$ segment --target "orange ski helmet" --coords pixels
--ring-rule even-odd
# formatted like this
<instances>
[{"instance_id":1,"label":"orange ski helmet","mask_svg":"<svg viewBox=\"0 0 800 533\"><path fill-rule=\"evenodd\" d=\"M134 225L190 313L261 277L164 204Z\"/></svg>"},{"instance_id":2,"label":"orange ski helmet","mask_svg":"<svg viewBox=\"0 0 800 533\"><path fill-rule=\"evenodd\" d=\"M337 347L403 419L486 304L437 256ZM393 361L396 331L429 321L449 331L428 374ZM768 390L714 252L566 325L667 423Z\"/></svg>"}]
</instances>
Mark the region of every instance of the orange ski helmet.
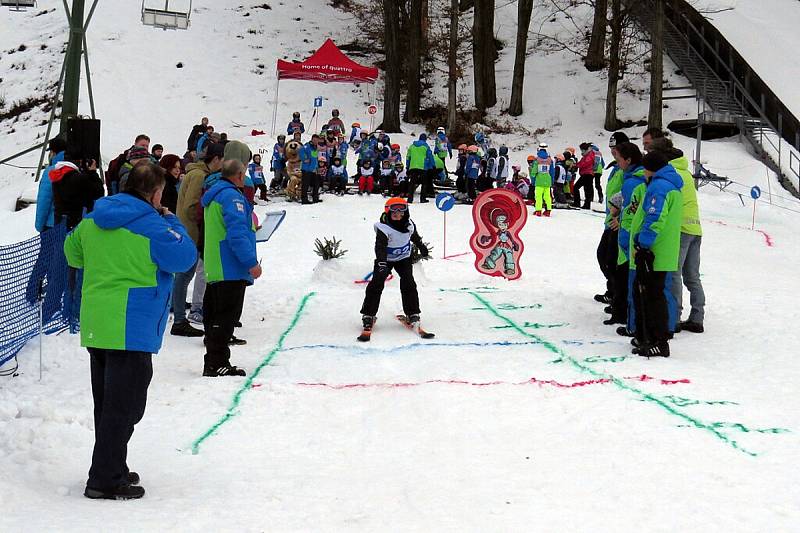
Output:
<instances>
[{"instance_id":1,"label":"orange ski helmet","mask_svg":"<svg viewBox=\"0 0 800 533\"><path fill-rule=\"evenodd\" d=\"M385 204L384 210L386 214L393 210L408 211L408 204L406 199L398 197L392 197L387 200Z\"/></svg>"}]
</instances>

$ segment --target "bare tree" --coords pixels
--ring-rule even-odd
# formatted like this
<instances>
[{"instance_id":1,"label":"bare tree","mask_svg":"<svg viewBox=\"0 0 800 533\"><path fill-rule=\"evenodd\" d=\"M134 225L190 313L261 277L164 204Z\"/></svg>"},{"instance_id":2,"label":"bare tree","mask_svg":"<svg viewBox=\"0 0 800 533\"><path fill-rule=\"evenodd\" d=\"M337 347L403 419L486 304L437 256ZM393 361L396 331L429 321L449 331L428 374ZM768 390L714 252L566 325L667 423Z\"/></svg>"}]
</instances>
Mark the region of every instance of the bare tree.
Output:
<instances>
[{"instance_id":1,"label":"bare tree","mask_svg":"<svg viewBox=\"0 0 800 533\"><path fill-rule=\"evenodd\" d=\"M584 60L585 67L590 71L597 71L605 68L605 47L607 18L608 0L596 0L595 5L594 17L588 52Z\"/></svg>"},{"instance_id":2,"label":"bare tree","mask_svg":"<svg viewBox=\"0 0 800 533\"><path fill-rule=\"evenodd\" d=\"M459 0L451 0L450 11L449 45L448 56L448 108L447 131L452 132L455 130L457 109L456 111L457 100L456 85L458 77L457 52L458 50L458 30L459 8Z\"/></svg>"},{"instance_id":3,"label":"bare tree","mask_svg":"<svg viewBox=\"0 0 800 533\"><path fill-rule=\"evenodd\" d=\"M515 60L512 83L512 89L510 103L508 111L510 115L515 116L521 115L523 111L522 101L523 97L523 89L528 35L533 5L533 0L518 0L518 22L516 40Z\"/></svg>"},{"instance_id":4,"label":"bare tree","mask_svg":"<svg viewBox=\"0 0 800 533\"><path fill-rule=\"evenodd\" d=\"M665 14L664 4L664 0L655 0L653 24L651 32L652 51L651 58L650 96L648 122L648 127L662 128L663 84L663 57L664 19Z\"/></svg>"},{"instance_id":5,"label":"bare tree","mask_svg":"<svg viewBox=\"0 0 800 533\"><path fill-rule=\"evenodd\" d=\"M409 52L407 59L407 94L404 121L412 123L417 123L420 119L421 77L420 59L422 48L422 21L423 17L422 0L410 0L411 2L409 21L409 38L408 42Z\"/></svg>"},{"instance_id":6,"label":"bare tree","mask_svg":"<svg viewBox=\"0 0 800 533\"><path fill-rule=\"evenodd\" d=\"M619 126L619 121L617 115L617 103L618 85L621 75L621 48L624 20L625 15L621 6L621 0L612 0L611 33L611 38L609 54L609 65L606 104L606 111L604 128L609 131L615 131Z\"/></svg>"},{"instance_id":7,"label":"bare tree","mask_svg":"<svg viewBox=\"0 0 800 533\"><path fill-rule=\"evenodd\" d=\"M399 34L399 12L397 0L383 0L384 41L385 57L385 62L383 120L383 129L389 132L400 132L400 91L401 69Z\"/></svg>"},{"instance_id":8,"label":"bare tree","mask_svg":"<svg viewBox=\"0 0 800 533\"><path fill-rule=\"evenodd\" d=\"M496 85L494 64L496 53L493 30L494 22L494 0L474 0L473 29L473 58L475 99L476 107L483 113L486 109L495 105L497 101L496 94Z\"/></svg>"}]
</instances>

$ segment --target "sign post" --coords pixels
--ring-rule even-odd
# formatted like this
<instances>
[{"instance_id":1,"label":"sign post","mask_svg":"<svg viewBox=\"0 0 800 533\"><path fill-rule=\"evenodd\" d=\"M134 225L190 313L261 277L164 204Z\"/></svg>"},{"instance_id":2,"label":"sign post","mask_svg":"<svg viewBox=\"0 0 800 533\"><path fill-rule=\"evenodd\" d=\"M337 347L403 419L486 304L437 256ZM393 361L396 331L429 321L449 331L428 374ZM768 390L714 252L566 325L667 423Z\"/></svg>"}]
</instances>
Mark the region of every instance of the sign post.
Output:
<instances>
[{"instance_id":1,"label":"sign post","mask_svg":"<svg viewBox=\"0 0 800 533\"><path fill-rule=\"evenodd\" d=\"M752 219L751 230L754 230L755 218L757 200L761 197L761 189L757 186L753 186L750 193L753 200L753 214Z\"/></svg>"},{"instance_id":2,"label":"sign post","mask_svg":"<svg viewBox=\"0 0 800 533\"><path fill-rule=\"evenodd\" d=\"M435 203L438 209L443 212L443 259L447 259L446 248L446 214L455 204L455 198L452 194L445 192L441 192L436 196Z\"/></svg>"},{"instance_id":3,"label":"sign post","mask_svg":"<svg viewBox=\"0 0 800 533\"><path fill-rule=\"evenodd\" d=\"M319 117L320 111L323 105L323 96L319 96L314 98L314 104L313 102L315 125L313 134L319 132L318 122L319 124Z\"/></svg>"}]
</instances>

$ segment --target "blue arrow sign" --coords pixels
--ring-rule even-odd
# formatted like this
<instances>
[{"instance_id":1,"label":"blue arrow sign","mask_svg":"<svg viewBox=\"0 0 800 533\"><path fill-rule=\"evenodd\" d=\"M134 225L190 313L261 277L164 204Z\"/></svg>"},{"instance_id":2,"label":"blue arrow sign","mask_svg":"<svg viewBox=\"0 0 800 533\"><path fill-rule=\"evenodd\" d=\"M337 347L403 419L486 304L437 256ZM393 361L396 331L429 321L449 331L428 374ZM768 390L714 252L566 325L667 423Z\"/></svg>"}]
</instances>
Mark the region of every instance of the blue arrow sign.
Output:
<instances>
[{"instance_id":1,"label":"blue arrow sign","mask_svg":"<svg viewBox=\"0 0 800 533\"><path fill-rule=\"evenodd\" d=\"M456 202L455 197L451 194L446 192L442 192L437 195L435 200L436 206L440 211L446 212L453 208Z\"/></svg>"},{"instance_id":2,"label":"blue arrow sign","mask_svg":"<svg viewBox=\"0 0 800 533\"><path fill-rule=\"evenodd\" d=\"M755 200L759 199L761 195L761 189L757 186L753 186L750 191L751 197Z\"/></svg>"}]
</instances>

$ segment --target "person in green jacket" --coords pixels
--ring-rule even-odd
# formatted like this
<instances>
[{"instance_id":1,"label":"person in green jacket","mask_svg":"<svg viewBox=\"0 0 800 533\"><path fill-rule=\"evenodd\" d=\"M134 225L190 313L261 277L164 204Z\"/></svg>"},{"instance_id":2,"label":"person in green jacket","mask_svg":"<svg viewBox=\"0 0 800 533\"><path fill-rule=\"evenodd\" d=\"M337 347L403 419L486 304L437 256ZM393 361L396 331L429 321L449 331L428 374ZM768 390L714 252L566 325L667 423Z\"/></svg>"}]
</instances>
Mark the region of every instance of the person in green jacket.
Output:
<instances>
[{"instance_id":1,"label":"person in green jacket","mask_svg":"<svg viewBox=\"0 0 800 533\"><path fill-rule=\"evenodd\" d=\"M631 223L630 240L631 264L636 270L634 281L634 318L636 326L635 339L636 353L647 357L658 356L669 357L669 333L674 330L675 303L670 291L672 273L677 269L680 246L683 201L680 190L683 184L681 176L669 165L666 156L657 152L649 152L642 160L648 184L642 204L638 208Z\"/></svg>"},{"instance_id":2,"label":"person in green jacket","mask_svg":"<svg viewBox=\"0 0 800 533\"><path fill-rule=\"evenodd\" d=\"M606 279L606 290L604 294L598 294L594 297L596 301L604 303L611 304L616 297L616 289L615 285L618 250L618 240L619 218L612 215L610 198L621 191L624 172L616 161L611 165L606 190L606 214L603 232L596 251L597 260L601 271ZM616 146L630 141L628 137L624 132L614 132L609 139L609 145L613 157L617 157ZM619 323L618 319L611 323Z\"/></svg>"},{"instance_id":3,"label":"person in green jacket","mask_svg":"<svg viewBox=\"0 0 800 533\"><path fill-rule=\"evenodd\" d=\"M670 161L670 165L676 170L683 180L681 191L683 199L683 216L681 230L680 252L677 269L672 278L671 292L676 301L677 324L675 331L687 331L701 334L704 330L704 319L705 297L700 275L700 252L702 237L702 230L699 215L699 208L694 177L689 170L689 162L681 150L675 148L669 138L662 137L652 140L651 150L662 152ZM691 310L688 319L681 322L683 284L689 290Z\"/></svg>"},{"instance_id":4,"label":"person in green jacket","mask_svg":"<svg viewBox=\"0 0 800 533\"><path fill-rule=\"evenodd\" d=\"M128 176L121 193L97 200L93 209L65 239L64 250L69 266L84 270L80 319L81 343L89 351L92 390L94 402L95 444L84 496L93 499L134 499L144 496L144 489L138 486L139 475L129 470L126 462L127 446L135 425L144 415L147 391L152 375L152 354L159 351L168 318L173 274L187 270L196 262L197 252L194 243L176 216L160 205L165 179L163 170L155 165L148 163L135 167Z\"/></svg>"}]
</instances>

